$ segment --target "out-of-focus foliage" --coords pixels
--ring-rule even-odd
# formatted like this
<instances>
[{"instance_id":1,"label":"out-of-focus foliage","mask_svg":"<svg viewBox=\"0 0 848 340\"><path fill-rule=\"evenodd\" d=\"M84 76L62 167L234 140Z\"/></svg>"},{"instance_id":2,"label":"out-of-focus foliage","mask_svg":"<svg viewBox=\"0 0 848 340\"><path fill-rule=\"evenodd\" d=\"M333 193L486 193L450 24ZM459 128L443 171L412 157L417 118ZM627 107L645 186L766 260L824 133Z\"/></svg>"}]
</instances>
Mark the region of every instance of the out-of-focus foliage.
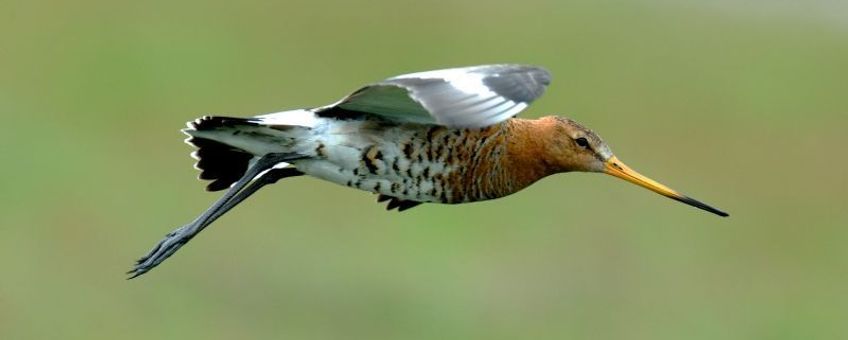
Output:
<instances>
[{"instance_id":1,"label":"out-of-focus foliage","mask_svg":"<svg viewBox=\"0 0 848 340\"><path fill-rule=\"evenodd\" d=\"M845 338L848 334L846 167L848 108L848 8L836 1L683 3L675 1L378 1L374 2L266 1L10 1L0 2L0 198L0 339L782 339ZM505 199L459 206L424 205L404 213L386 213L371 195L305 177L282 181L228 214L157 270L127 282L121 274L167 232L194 217L219 195L203 192L179 130L187 120L209 113L248 115L329 103L365 83L404 72L495 62L542 64L555 74L551 89L523 115L565 114L600 132L620 158L641 172L732 213L727 220L693 209L608 176L583 174L556 175Z\"/></svg>"}]
</instances>

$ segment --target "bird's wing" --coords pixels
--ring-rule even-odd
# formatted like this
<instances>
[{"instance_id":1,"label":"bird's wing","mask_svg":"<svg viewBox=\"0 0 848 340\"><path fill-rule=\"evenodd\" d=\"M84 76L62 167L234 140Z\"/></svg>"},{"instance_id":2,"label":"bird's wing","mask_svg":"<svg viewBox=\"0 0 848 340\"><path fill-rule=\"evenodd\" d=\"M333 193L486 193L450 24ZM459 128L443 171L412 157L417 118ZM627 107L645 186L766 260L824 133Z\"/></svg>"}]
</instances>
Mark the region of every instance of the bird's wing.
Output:
<instances>
[{"instance_id":1,"label":"bird's wing","mask_svg":"<svg viewBox=\"0 0 848 340\"><path fill-rule=\"evenodd\" d=\"M543 94L551 78L549 72L542 68L534 66L501 64L503 65L486 65L421 72L397 76L363 87L334 104L317 110L318 114L332 115L337 109L377 115L394 121L441 125L460 128L478 128L495 124L514 116Z\"/></svg>"}]
</instances>

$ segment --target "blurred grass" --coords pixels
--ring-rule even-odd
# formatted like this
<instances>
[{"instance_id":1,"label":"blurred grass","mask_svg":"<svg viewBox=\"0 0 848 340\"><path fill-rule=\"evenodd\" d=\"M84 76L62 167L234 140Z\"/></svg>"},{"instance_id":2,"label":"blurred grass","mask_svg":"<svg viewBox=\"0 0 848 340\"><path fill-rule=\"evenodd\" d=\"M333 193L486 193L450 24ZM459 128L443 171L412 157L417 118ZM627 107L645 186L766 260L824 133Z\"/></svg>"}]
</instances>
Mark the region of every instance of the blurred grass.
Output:
<instances>
[{"instance_id":1,"label":"blurred grass","mask_svg":"<svg viewBox=\"0 0 848 340\"><path fill-rule=\"evenodd\" d=\"M646 0L641 1L417 2L179 2L0 2L0 142L2 146L0 233L0 339L292 338L297 339L561 339L751 339L845 338L848 334L843 318L848 312L845 196L848 183L841 148L848 144L844 126L848 121L848 32L844 5L826 0L797 4L769 1L692 3ZM263 192L224 218L166 264L139 280L124 282L121 273L165 233L203 210L217 196L203 192L178 129L187 121L205 113L248 115L329 103L361 84L404 72L493 62L522 62L547 66L555 75L551 90L524 115L565 114L597 130L634 168L732 213L729 219L716 218L605 176L580 174L554 176L506 199L460 206L423 206L402 214L383 212L370 195L306 178L289 180Z\"/></svg>"}]
</instances>

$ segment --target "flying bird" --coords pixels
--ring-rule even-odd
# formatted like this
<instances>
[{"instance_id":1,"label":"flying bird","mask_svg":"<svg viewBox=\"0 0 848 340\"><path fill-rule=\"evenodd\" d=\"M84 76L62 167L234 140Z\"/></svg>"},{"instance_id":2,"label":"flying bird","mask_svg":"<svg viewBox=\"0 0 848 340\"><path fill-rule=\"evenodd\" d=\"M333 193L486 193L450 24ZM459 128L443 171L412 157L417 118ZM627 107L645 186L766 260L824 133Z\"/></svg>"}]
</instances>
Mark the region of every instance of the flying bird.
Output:
<instances>
[{"instance_id":1,"label":"flying bird","mask_svg":"<svg viewBox=\"0 0 848 340\"><path fill-rule=\"evenodd\" d=\"M377 194L379 203L388 201L387 208L403 211L425 203L457 204L500 198L516 192L549 175L574 171L606 173L638 185L670 198L721 216L727 213L687 196L638 173L620 161L598 134L569 118L550 116L537 119L513 118L543 94L551 79L548 71L536 66L501 64L447 69L400 75L363 87L333 104L314 108L292 110L246 118L205 116L188 123L186 142L197 148L193 153L200 179L209 180L207 191L227 190L223 196L192 222L169 233L128 272L131 278L144 274L161 263L215 220L264 186L284 178L305 175Z\"/></svg>"}]
</instances>

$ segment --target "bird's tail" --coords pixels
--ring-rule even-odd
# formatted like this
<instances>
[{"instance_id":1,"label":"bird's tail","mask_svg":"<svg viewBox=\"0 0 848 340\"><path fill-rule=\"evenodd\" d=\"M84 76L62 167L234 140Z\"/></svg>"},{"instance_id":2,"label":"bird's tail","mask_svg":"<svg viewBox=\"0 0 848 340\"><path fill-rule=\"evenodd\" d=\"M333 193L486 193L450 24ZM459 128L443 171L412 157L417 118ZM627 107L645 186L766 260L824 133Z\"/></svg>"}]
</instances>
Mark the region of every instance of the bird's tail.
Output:
<instances>
[{"instance_id":1,"label":"bird's tail","mask_svg":"<svg viewBox=\"0 0 848 340\"><path fill-rule=\"evenodd\" d=\"M195 167L202 171L199 178L214 181L207 186L207 190L214 191L226 189L241 178L252 161L264 155L272 153L295 154L309 156L309 145L310 127L296 124L271 116L263 116L247 118L241 118L217 116L205 116L188 123L188 128L181 130L189 136L186 142L198 148L192 155L197 161ZM297 114L285 116L298 118Z\"/></svg>"},{"instance_id":2,"label":"bird's tail","mask_svg":"<svg viewBox=\"0 0 848 340\"><path fill-rule=\"evenodd\" d=\"M257 125L248 119L242 118L211 116L205 116L188 123L187 128L182 131L189 136L185 141L198 149L192 153L192 157L196 159L195 168L201 171L199 179L213 181L206 186L207 191L217 191L226 189L241 178L246 171L250 162L255 157L252 153L218 140L223 138L215 138L223 131L230 131L227 133L237 135L240 127Z\"/></svg>"}]
</instances>

